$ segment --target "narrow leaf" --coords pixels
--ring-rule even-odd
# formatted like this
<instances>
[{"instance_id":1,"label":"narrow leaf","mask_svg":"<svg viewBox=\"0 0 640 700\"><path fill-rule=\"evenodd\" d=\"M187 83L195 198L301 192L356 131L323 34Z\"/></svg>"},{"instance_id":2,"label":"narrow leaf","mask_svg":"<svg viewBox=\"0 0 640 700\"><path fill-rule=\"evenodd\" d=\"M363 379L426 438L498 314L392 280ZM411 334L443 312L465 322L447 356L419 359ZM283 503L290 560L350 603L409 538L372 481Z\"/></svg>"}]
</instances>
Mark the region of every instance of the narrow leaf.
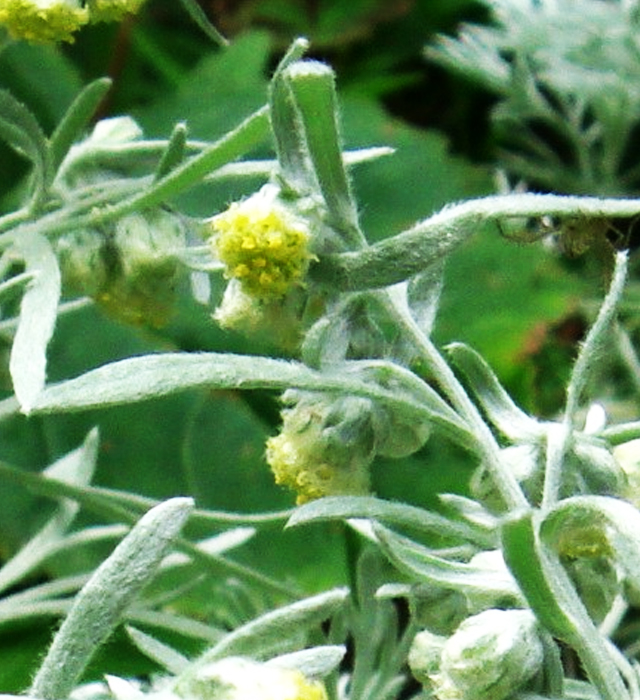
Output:
<instances>
[{"instance_id":1,"label":"narrow leaf","mask_svg":"<svg viewBox=\"0 0 640 700\"><path fill-rule=\"evenodd\" d=\"M221 46L227 46L229 42L225 38L215 27L209 20L202 8L195 0L179 0L186 11L199 28L215 43Z\"/></svg>"},{"instance_id":2,"label":"narrow leaf","mask_svg":"<svg viewBox=\"0 0 640 700\"><path fill-rule=\"evenodd\" d=\"M348 589L338 588L302 600L267 613L233 631L219 643L206 652L177 679L177 687L186 682L204 666L226 656L244 656L253 657L268 654L270 648L283 648L288 640L298 641L301 634L325 621L344 605L348 596Z\"/></svg>"},{"instance_id":3,"label":"narrow leaf","mask_svg":"<svg viewBox=\"0 0 640 700\"><path fill-rule=\"evenodd\" d=\"M51 700L67 697L77 683L91 657L120 621L124 613L145 584L149 582L189 515L194 502L187 498L175 498L161 504L145 514L109 557L96 571L77 596L69 613L56 635L29 691L30 695Z\"/></svg>"},{"instance_id":4,"label":"narrow leaf","mask_svg":"<svg viewBox=\"0 0 640 700\"><path fill-rule=\"evenodd\" d=\"M45 135L32 112L23 104L14 98L8 90L0 90L0 137L8 143L17 152L30 160L35 167L36 177L39 182L43 183L49 168L47 144Z\"/></svg>"},{"instance_id":5,"label":"narrow leaf","mask_svg":"<svg viewBox=\"0 0 640 700\"><path fill-rule=\"evenodd\" d=\"M53 548L61 543L62 538L77 513L79 506L76 502L65 499L58 506L57 511L38 533L27 542L14 557L7 561L0 570L0 591L6 590L38 566L44 559L50 555ZM44 471L49 475L81 486L90 483L96 464L98 441L97 431L90 432L82 447L68 454Z\"/></svg>"},{"instance_id":6,"label":"narrow leaf","mask_svg":"<svg viewBox=\"0 0 640 700\"><path fill-rule=\"evenodd\" d=\"M48 240L37 233L30 232L22 235L16 240L15 247L19 255L24 258L27 272L33 273L33 279L22 299L18 326L12 347L9 366L15 393L24 413L29 413L38 395L45 385L46 367L46 349L54 330L61 287L60 274L56 257Z\"/></svg>"},{"instance_id":7,"label":"narrow leaf","mask_svg":"<svg viewBox=\"0 0 640 700\"><path fill-rule=\"evenodd\" d=\"M306 144L322 194L334 224L343 235L347 248L360 248L364 241L358 229L357 212L342 158L339 135L335 75L329 67L316 61L299 61L294 63L285 70L284 76L299 114L299 121L302 127Z\"/></svg>"},{"instance_id":8,"label":"narrow leaf","mask_svg":"<svg viewBox=\"0 0 640 700\"><path fill-rule=\"evenodd\" d=\"M376 533L389 560L402 571L409 574L420 582L432 583L466 593L472 593L488 597L506 597L516 600L520 599L520 592L514 580L507 571L502 574L493 568L461 562L446 560L434 555L424 547L381 526L376 526Z\"/></svg>"},{"instance_id":9,"label":"narrow leaf","mask_svg":"<svg viewBox=\"0 0 640 700\"><path fill-rule=\"evenodd\" d=\"M310 502L296 509L287 523L287 528L314 521L353 518L369 518L391 525L410 528L414 531L456 538L486 546L491 546L491 536L485 531L471 527L465 523L456 522L430 511L405 504L395 503L372 497L346 496L342 497L327 497Z\"/></svg>"},{"instance_id":10,"label":"narrow leaf","mask_svg":"<svg viewBox=\"0 0 640 700\"><path fill-rule=\"evenodd\" d=\"M138 401L174 393L181 390L207 387L226 388L281 388L314 384L319 389L322 384L316 373L301 365L291 362L262 357L209 353L190 354L168 353L133 358L111 363L66 382L48 387L36 403L38 412L85 409Z\"/></svg>"},{"instance_id":11,"label":"narrow leaf","mask_svg":"<svg viewBox=\"0 0 640 700\"><path fill-rule=\"evenodd\" d=\"M270 84L269 102L271 122L281 174L286 184L299 193L306 193L312 189L314 181L308 165L306 147L301 129L290 94L288 86L283 77L285 69L294 62L303 56L308 47L308 42L303 39L297 39L292 44L276 69Z\"/></svg>"},{"instance_id":12,"label":"narrow leaf","mask_svg":"<svg viewBox=\"0 0 640 700\"><path fill-rule=\"evenodd\" d=\"M565 412L565 421L572 425L576 418L576 413L594 368L594 359L606 344L611 335L612 325L615 319L618 305L624 291L628 264L628 254L624 252L617 252L615 259L615 267L610 287L598 313L597 317L580 348L579 354L575 362L567 390L567 396Z\"/></svg>"},{"instance_id":13,"label":"narrow leaf","mask_svg":"<svg viewBox=\"0 0 640 700\"><path fill-rule=\"evenodd\" d=\"M468 346L462 343L452 343L447 348L447 352L456 366L463 372L470 386L489 419L504 436L515 442L527 442L537 438L542 434L542 426L534 419L529 416L516 405L500 383L497 377L481 355Z\"/></svg>"},{"instance_id":14,"label":"narrow leaf","mask_svg":"<svg viewBox=\"0 0 640 700\"><path fill-rule=\"evenodd\" d=\"M212 353L165 353L131 358L111 363L73 379L48 387L38 398L33 409L38 413L96 408L143 400L197 388L253 389L260 388L283 389L292 387L317 391L340 391L373 398L393 404L395 410L414 415L416 420L433 418L445 423L450 423L464 434L464 426L453 411L429 386L398 366L391 363L348 363L329 372L317 372L300 363L265 357ZM376 381L377 377L400 381L413 378L413 382L400 398Z\"/></svg>"},{"instance_id":15,"label":"narrow leaf","mask_svg":"<svg viewBox=\"0 0 640 700\"><path fill-rule=\"evenodd\" d=\"M154 181L158 181L168 174L178 165L183 161L186 150L187 136L187 129L185 123L177 123L172 132L168 143L162 155L156 171L154 175Z\"/></svg>"},{"instance_id":16,"label":"narrow leaf","mask_svg":"<svg viewBox=\"0 0 640 700\"><path fill-rule=\"evenodd\" d=\"M189 660L177 651L171 647L151 636L133 627L127 626L126 629L128 635L139 650L145 655L171 674L176 675L184 671L189 664Z\"/></svg>"},{"instance_id":17,"label":"narrow leaf","mask_svg":"<svg viewBox=\"0 0 640 700\"><path fill-rule=\"evenodd\" d=\"M325 676L334 671L343 659L347 649L341 645L326 645L303 650L275 657L266 662L268 664L273 665L283 668L294 670L298 670L308 677L315 678L320 678Z\"/></svg>"},{"instance_id":18,"label":"narrow leaf","mask_svg":"<svg viewBox=\"0 0 640 700\"><path fill-rule=\"evenodd\" d=\"M92 82L84 88L72 103L52 134L49 141L49 148L53 176L63 161L74 142L81 139L99 105L111 87L112 81L108 78L102 78Z\"/></svg>"}]
</instances>

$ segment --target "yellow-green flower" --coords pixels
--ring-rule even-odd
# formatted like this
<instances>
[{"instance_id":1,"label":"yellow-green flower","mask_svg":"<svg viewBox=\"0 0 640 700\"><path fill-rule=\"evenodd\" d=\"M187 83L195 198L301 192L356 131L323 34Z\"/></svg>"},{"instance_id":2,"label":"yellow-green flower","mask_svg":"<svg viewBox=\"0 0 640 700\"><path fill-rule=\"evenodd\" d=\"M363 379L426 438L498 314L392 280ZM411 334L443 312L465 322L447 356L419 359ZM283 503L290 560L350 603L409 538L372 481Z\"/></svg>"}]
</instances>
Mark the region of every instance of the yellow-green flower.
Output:
<instances>
[{"instance_id":1,"label":"yellow-green flower","mask_svg":"<svg viewBox=\"0 0 640 700\"><path fill-rule=\"evenodd\" d=\"M280 667L272 663L263 663L240 657L229 657L203 667L196 675L183 684L178 684L177 693L186 700L327 700L327 694L323 683L305 676L301 671Z\"/></svg>"},{"instance_id":2,"label":"yellow-green flower","mask_svg":"<svg viewBox=\"0 0 640 700\"><path fill-rule=\"evenodd\" d=\"M88 5L90 13L90 20L92 23L99 22L106 22L119 21L125 18L126 14L136 14L146 0L89 0Z\"/></svg>"},{"instance_id":3,"label":"yellow-green flower","mask_svg":"<svg viewBox=\"0 0 640 700\"><path fill-rule=\"evenodd\" d=\"M89 21L89 11L74 0L0 0L0 25L4 25L12 37L25 40L33 43L48 43L62 41L73 42L73 33Z\"/></svg>"},{"instance_id":4,"label":"yellow-green flower","mask_svg":"<svg viewBox=\"0 0 640 700\"><path fill-rule=\"evenodd\" d=\"M310 235L306 223L296 216L278 197L278 188L268 184L254 195L243 201L234 203L225 211L209 220L214 234L211 241L216 255L226 267L226 276L237 280L246 294L256 299L265 301L280 298L297 285L301 285L310 261L313 257L309 250Z\"/></svg>"},{"instance_id":5,"label":"yellow-green flower","mask_svg":"<svg viewBox=\"0 0 640 700\"><path fill-rule=\"evenodd\" d=\"M366 495L369 491L369 478L368 471L364 469L353 470L328 463L316 461L293 436L281 434L267 440L267 459L278 485L286 486L297 493L296 503L299 505L325 496L336 495Z\"/></svg>"},{"instance_id":6,"label":"yellow-green flower","mask_svg":"<svg viewBox=\"0 0 640 700\"><path fill-rule=\"evenodd\" d=\"M303 403L284 413L284 424L280 434L268 439L266 446L266 458L274 475L276 483L289 488L296 492L298 505L326 496L335 495L366 495L370 490L369 468L372 456L361 454L356 437L353 444L343 446L343 452L350 452L350 461L330 458L337 457L336 450L329 449L323 431L322 406L318 412L313 405Z\"/></svg>"}]
</instances>

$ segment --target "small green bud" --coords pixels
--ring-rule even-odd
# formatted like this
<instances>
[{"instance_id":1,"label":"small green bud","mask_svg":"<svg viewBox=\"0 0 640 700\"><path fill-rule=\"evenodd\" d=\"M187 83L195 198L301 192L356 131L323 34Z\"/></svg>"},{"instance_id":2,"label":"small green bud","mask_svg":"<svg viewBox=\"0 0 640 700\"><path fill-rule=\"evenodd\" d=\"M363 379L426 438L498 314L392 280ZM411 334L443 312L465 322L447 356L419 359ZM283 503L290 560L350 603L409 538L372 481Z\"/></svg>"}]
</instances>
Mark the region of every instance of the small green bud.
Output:
<instances>
[{"instance_id":1,"label":"small green bud","mask_svg":"<svg viewBox=\"0 0 640 700\"><path fill-rule=\"evenodd\" d=\"M265 301L258 300L246 294L238 280L232 279L227 285L221 302L214 312L213 317L222 328L239 332L251 336L262 335L269 341L286 350L295 351L299 346L303 333L302 317L307 300L304 294L298 294L296 290L282 298Z\"/></svg>"},{"instance_id":2,"label":"small green bud","mask_svg":"<svg viewBox=\"0 0 640 700\"><path fill-rule=\"evenodd\" d=\"M416 624L438 635L450 635L468 615L467 600L462 592L430 584L419 584L413 587L410 602L411 616Z\"/></svg>"},{"instance_id":3,"label":"small green bud","mask_svg":"<svg viewBox=\"0 0 640 700\"><path fill-rule=\"evenodd\" d=\"M186 244L184 228L181 219L169 211L159 209L146 212L127 215L117 222L113 228L106 230L87 230L63 236L57 244L63 283L68 292L90 296L110 315L119 320L136 325L161 326L167 321L171 313L181 266L178 255Z\"/></svg>"},{"instance_id":4,"label":"small green bud","mask_svg":"<svg viewBox=\"0 0 640 700\"><path fill-rule=\"evenodd\" d=\"M593 436L578 433L572 452L572 459L569 464L574 467L575 471L574 481L579 483L568 483L562 492L562 496L568 497L582 493L591 494L618 495L625 487L626 478L622 469L616 460L610 448L604 441Z\"/></svg>"},{"instance_id":5,"label":"small green bud","mask_svg":"<svg viewBox=\"0 0 640 700\"><path fill-rule=\"evenodd\" d=\"M158 209L142 213L130 214L117 222L112 244L118 258L118 268L106 287L96 296L96 300L108 313L121 320L135 325L144 324L160 326L167 322L172 310L180 268L178 254L185 246L185 234L183 225L179 217L169 211Z\"/></svg>"},{"instance_id":6,"label":"small green bud","mask_svg":"<svg viewBox=\"0 0 640 700\"><path fill-rule=\"evenodd\" d=\"M322 682L308 678L300 671L280 667L274 664L261 663L249 659L237 657L228 657L199 669L195 676L178 682L174 692L185 700L327 700L327 693Z\"/></svg>"},{"instance_id":7,"label":"small green bud","mask_svg":"<svg viewBox=\"0 0 640 700\"><path fill-rule=\"evenodd\" d=\"M431 425L426 422L419 422L402 417L396 412L389 410L381 409L376 412L376 451L379 456L397 459L401 459L411 455L421 448L429 438L431 431Z\"/></svg>"},{"instance_id":8,"label":"small green bud","mask_svg":"<svg viewBox=\"0 0 640 700\"><path fill-rule=\"evenodd\" d=\"M523 689L542 667L544 654L542 643L538 635L536 618L530 610L503 610L491 609L468 618L445 643L442 649L438 671L430 676L437 700L505 700Z\"/></svg>"},{"instance_id":9,"label":"small green bud","mask_svg":"<svg viewBox=\"0 0 640 700\"><path fill-rule=\"evenodd\" d=\"M58 255L63 285L66 292L76 295L86 295L95 298L108 283L109 275L109 265L104 236L99 230L89 229L70 233L60 238L56 244L56 251Z\"/></svg>"}]
</instances>

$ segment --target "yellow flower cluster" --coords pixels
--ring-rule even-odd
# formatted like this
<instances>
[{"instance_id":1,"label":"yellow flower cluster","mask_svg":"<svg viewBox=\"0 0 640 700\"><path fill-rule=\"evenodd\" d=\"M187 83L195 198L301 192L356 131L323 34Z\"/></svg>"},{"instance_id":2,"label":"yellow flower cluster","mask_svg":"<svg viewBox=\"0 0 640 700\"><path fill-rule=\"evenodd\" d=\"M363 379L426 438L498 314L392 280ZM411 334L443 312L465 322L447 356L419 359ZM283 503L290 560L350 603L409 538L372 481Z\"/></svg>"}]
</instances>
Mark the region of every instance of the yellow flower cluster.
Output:
<instances>
[{"instance_id":1,"label":"yellow flower cluster","mask_svg":"<svg viewBox=\"0 0 640 700\"><path fill-rule=\"evenodd\" d=\"M88 9L79 6L77 2L68 2L61 0L54 2L39 2L35 0L0 0L0 25L4 25L13 37L35 43L46 43L58 41L73 41L73 33L89 21Z\"/></svg>"},{"instance_id":2,"label":"yellow flower cluster","mask_svg":"<svg viewBox=\"0 0 640 700\"><path fill-rule=\"evenodd\" d=\"M326 496L335 495L366 495L370 490L368 460L356 460L351 464L333 464L328 460L323 458L321 427L318 423L310 422L305 430L297 430L291 423L300 421L300 411L305 409L298 408L285 414L285 420L282 432L276 436L269 438L266 445L266 458L278 485L286 486L296 492L298 505Z\"/></svg>"},{"instance_id":3,"label":"yellow flower cluster","mask_svg":"<svg viewBox=\"0 0 640 700\"><path fill-rule=\"evenodd\" d=\"M126 14L138 11L144 0L89 0L86 6L78 0L0 0L0 25L4 26L13 38L25 40L32 43L50 43L62 41L72 42L74 33L89 22L116 21L121 20Z\"/></svg>"},{"instance_id":4,"label":"yellow flower cluster","mask_svg":"<svg viewBox=\"0 0 640 700\"><path fill-rule=\"evenodd\" d=\"M299 219L279 201L269 186L244 201L234 203L224 212L212 218L210 222L214 234L211 241L215 253L226 268L226 276L239 282L244 293L257 300L266 301L281 298L296 285L300 285L313 256L309 251L309 232L305 223Z\"/></svg>"}]
</instances>

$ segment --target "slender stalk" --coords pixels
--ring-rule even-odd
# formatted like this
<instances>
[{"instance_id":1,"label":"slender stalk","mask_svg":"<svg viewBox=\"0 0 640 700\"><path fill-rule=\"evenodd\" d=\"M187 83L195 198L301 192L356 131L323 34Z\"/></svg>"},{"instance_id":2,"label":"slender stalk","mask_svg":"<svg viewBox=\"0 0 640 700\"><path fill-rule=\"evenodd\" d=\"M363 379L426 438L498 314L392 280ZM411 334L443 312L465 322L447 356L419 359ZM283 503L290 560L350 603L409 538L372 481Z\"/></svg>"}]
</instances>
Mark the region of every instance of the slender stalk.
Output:
<instances>
[{"instance_id":1,"label":"slender stalk","mask_svg":"<svg viewBox=\"0 0 640 700\"><path fill-rule=\"evenodd\" d=\"M568 387L565 410L561 425L558 430L548 429L548 444L542 507L550 508L559 498L564 458L576 426L576 417L593 365L593 361L607 337L613 324L616 309L624 288L627 268L627 253L617 253L613 280L595 321L586 337L574 366Z\"/></svg>"},{"instance_id":2,"label":"slender stalk","mask_svg":"<svg viewBox=\"0 0 640 700\"><path fill-rule=\"evenodd\" d=\"M377 296L382 302L391 316L405 332L424 359L438 384L460 416L468 423L470 431L476 438L475 445L476 450L486 464L509 510L514 510L529 505L514 475L503 464L498 443L477 409L451 369L432 342L420 329L411 315L405 309L395 302L393 296L386 293L381 293Z\"/></svg>"}]
</instances>

